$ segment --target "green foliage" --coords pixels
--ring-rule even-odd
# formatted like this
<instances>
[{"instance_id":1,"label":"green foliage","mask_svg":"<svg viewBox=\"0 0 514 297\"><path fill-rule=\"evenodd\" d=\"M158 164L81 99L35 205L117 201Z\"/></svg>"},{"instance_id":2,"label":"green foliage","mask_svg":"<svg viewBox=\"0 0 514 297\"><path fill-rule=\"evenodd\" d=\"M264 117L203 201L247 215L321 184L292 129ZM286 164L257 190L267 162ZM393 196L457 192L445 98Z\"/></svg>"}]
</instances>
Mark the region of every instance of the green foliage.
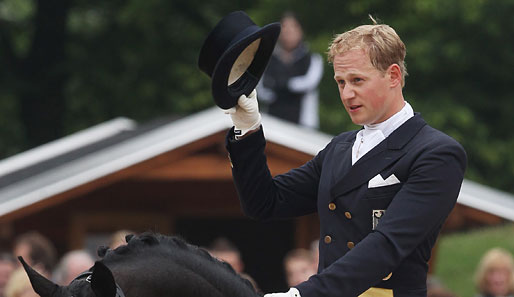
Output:
<instances>
[{"instance_id":1,"label":"green foliage","mask_svg":"<svg viewBox=\"0 0 514 297\"><path fill-rule=\"evenodd\" d=\"M197 55L206 35L221 17L234 10L246 10L258 25L278 21L284 11L294 11L302 22L310 48L314 51L324 54L333 36L358 25L371 23L367 14L394 27L408 47L407 62L409 74L404 92L406 98L431 125L446 132L462 143L468 153L469 163L467 177L514 193L514 142L511 131L514 126L514 93L512 89L514 57L514 22L510 19L514 11L514 2L507 0L429 0L389 1L381 0L317 1L314 9L311 1L273 0L230 0L218 1L196 0L128 0L75 0L67 10L62 10L66 19L62 44L55 40L51 30L40 30L41 13L50 13L40 9L44 0L3 0L0 4L0 105L0 120L10 124L0 126L0 156L7 156L35 143L29 137L33 122L25 111L27 98L52 90L52 85L59 89L54 100L40 105L41 113L51 114L52 109L62 109L63 118L54 122L41 120L38 125L48 130L56 129L61 136L118 116L125 116L141 121L172 114L189 114L213 105L208 77L197 69ZM320 105L321 130L333 134L356 128L344 111L333 79L332 66L327 63L320 87ZM44 76L30 77L31 66L39 72L46 70ZM48 53L58 53L64 54L53 60ZM46 47L43 55L36 49Z\"/></svg>"},{"instance_id":2,"label":"green foliage","mask_svg":"<svg viewBox=\"0 0 514 297\"><path fill-rule=\"evenodd\" d=\"M27 20L34 15L34 4L32 0L3 0L0 4L0 18L4 20L21 21Z\"/></svg>"},{"instance_id":3,"label":"green foliage","mask_svg":"<svg viewBox=\"0 0 514 297\"><path fill-rule=\"evenodd\" d=\"M10 36L13 40L13 46L16 51L25 53L28 49L33 32L33 28L29 24L30 19L34 17L34 4L32 0L4 0L0 2L0 20L6 23L15 23L18 25L10 28Z\"/></svg>"},{"instance_id":4,"label":"green foliage","mask_svg":"<svg viewBox=\"0 0 514 297\"><path fill-rule=\"evenodd\" d=\"M11 155L20 151L23 146L23 141L20 134L23 128L20 120L17 116L18 112L18 106L14 96L10 93L4 92L0 89L0 140L0 155Z\"/></svg>"},{"instance_id":5,"label":"green foliage","mask_svg":"<svg viewBox=\"0 0 514 297\"><path fill-rule=\"evenodd\" d=\"M514 225L513 223L502 226L485 228L464 233L459 233L443 235L439 238L437 256L435 266L435 276L442 281L444 285L461 297L473 297L476 293L473 278L475 270L483 254L491 248L496 247L504 248L514 254Z\"/></svg>"}]
</instances>

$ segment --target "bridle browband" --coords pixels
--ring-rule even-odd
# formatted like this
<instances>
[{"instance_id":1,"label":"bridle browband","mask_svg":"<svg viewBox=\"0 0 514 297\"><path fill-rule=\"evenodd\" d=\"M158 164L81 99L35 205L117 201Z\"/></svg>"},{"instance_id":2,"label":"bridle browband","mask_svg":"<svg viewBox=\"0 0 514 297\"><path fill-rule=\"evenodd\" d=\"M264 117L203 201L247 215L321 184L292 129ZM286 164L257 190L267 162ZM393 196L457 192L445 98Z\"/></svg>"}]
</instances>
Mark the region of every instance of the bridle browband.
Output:
<instances>
[{"instance_id":1,"label":"bridle browband","mask_svg":"<svg viewBox=\"0 0 514 297\"><path fill-rule=\"evenodd\" d=\"M93 272L89 271L87 271L78 275L74 280L83 280L87 282L91 283L91 279ZM115 297L125 297L125 296L120 286L115 282L116 288L116 293Z\"/></svg>"}]
</instances>

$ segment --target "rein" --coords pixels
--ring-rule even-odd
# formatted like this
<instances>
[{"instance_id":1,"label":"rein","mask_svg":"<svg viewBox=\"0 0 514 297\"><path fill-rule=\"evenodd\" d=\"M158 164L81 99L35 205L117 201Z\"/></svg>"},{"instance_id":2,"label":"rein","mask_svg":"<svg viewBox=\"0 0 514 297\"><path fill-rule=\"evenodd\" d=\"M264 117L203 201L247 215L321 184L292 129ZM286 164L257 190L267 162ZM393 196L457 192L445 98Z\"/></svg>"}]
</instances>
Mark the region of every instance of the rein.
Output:
<instances>
[{"instance_id":1,"label":"rein","mask_svg":"<svg viewBox=\"0 0 514 297\"><path fill-rule=\"evenodd\" d=\"M77 276L74 280L83 280L89 283L91 283L92 272L88 271L86 271ZM116 293L115 297L125 297L125 296L120 286L115 282L116 288Z\"/></svg>"}]
</instances>

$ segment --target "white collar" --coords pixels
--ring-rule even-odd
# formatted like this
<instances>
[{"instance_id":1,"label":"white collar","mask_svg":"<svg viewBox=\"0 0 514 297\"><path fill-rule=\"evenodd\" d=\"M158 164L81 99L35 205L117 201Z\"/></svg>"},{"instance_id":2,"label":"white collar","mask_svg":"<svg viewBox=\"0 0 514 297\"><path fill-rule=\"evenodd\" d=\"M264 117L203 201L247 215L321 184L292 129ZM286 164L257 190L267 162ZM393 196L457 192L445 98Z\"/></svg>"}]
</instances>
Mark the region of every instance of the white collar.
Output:
<instances>
[{"instance_id":1,"label":"white collar","mask_svg":"<svg viewBox=\"0 0 514 297\"><path fill-rule=\"evenodd\" d=\"M358 159L359 159L390 135L392 132L398 128L409 119L414 116L413 108L405 101L404 107L398 112L385 121L377 124L368 125L364 125L364 128L357 133L355 141L352 148L352 165L356 163Z\"/></svg>"},{"instance_id":2,"label":"white collar","mask_svg":"<svg viewBox=\"0 0 514 297\"><path fill-rule=\"evenodd\" d=\"M380 123L376 124L364 125L364 130L369 130L365 132L372 132L372 130L377 130L381 131L384 137L388 137L392 132L398 128L409 119L414 116L414 112L411 106L408 102L404 101L405 103L404 107L398 112L386 120Z\"/></svg>"}]
</instances>

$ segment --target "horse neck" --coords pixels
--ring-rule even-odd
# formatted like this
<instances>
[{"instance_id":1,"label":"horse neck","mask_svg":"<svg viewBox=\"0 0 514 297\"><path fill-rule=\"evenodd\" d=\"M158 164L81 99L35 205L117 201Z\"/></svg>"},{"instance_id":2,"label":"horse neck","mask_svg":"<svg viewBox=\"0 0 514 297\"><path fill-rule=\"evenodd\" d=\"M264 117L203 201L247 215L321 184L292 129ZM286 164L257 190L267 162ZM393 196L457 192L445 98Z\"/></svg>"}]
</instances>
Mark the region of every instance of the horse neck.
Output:
<instances>
[{"instance_id":1,"label":"horse neck","mask_svg":"<svg viewBox=\"0 0 514 297\"><path fill-rule=\"evenodd\" d=\"M252 288L242 281L240 277L219 263L201 256L192 254L187 251L174 251L168 254L164 254L160 251L133 258L131 261L105 262L111 268L116 280L124 292L126 297L133 297L144 296L151 297L155 296L206 297L231 297L240 296L249 297L258 296Z\"/></svg>"},{"instance_id":2,"label":"horse neck","mask_svg":"<svg viewBox=\"0 0 514 297\"><path fill-rule=\"evenodd\" d=\"M220 292L209 283L202 279L192 275L184 274L178 275L174 273L170 274L166 273L164 277L156 277L157 274L155 270L143 271L136 276L125 273L115 273L119 285L122 289L126 297L138 297L142 296L149 297L205 297L209 296L216 297L228 297ZM175 280L180 279L179 282Z\"/></svg>"}]
</instances>

